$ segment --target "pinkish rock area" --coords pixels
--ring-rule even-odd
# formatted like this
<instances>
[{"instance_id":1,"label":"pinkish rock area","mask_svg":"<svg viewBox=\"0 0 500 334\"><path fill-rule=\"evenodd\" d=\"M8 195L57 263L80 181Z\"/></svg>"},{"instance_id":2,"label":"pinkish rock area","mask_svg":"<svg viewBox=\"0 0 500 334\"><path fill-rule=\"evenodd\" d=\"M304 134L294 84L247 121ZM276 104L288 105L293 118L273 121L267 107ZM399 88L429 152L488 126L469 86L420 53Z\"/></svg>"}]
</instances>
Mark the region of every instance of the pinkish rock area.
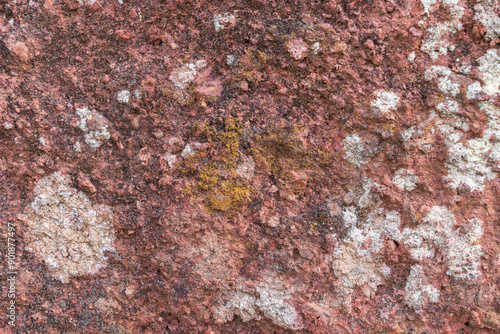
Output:
<instances>
[{"instance_id":1,"label":"pinkish rock area","mask_svg":"<svg viewBox=\"0 0 500 334\"><path fill-rule=\"evenodd\" d=\"M500 333L500 5L497 0L364 0L300 1L253 0L217 1L161 0L7 0L0 2L0 285L0 333L205 333L416 333Z\"/></svg>"}]
</instances>

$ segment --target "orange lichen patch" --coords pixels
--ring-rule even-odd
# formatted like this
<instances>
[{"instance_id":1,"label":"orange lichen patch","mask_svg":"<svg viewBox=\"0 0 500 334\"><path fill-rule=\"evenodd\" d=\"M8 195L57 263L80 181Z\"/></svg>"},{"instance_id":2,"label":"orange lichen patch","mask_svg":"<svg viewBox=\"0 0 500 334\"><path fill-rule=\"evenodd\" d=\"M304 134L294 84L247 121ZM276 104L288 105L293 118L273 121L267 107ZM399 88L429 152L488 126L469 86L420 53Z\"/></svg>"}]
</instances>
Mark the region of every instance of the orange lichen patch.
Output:
<instances>
[{"instance_id":1,"label":"orange lichen patch","mask_svg":"<svg viewBox=\"0 0 500 334\"><path fill-rule=\"evenodd\" d=\"M203 131L209 142L211 142L217 154L208 156L201 153L197 153L186 160L184 164L184 172L195 175L195 181L185 188L185 192L193 198L201 198L206 208L210 211L219 211L231 216L243 209L246 203L249 201L252 188L249 182L236 173L237 168L241 155L239 150L242 133L242 126L240 122L233 118L227 118L223 120L223 130L217 131L212 127L206 124L202 127Z\"/></svg>"},{"instance_id":2,"label":"orange lichen patch","mask_svg":"<svg viewBox=\"0 0 500 334\"><path fill-rule=\"evenodd\" d=\"M237 210L238 206L247 202L249 198L250 188L246 181L225 180L218 184L216 188L213 189L210 196L206 198L206 204L209 209L224 212L232 213L231 211Z\"/></svg>"}]
</instances>

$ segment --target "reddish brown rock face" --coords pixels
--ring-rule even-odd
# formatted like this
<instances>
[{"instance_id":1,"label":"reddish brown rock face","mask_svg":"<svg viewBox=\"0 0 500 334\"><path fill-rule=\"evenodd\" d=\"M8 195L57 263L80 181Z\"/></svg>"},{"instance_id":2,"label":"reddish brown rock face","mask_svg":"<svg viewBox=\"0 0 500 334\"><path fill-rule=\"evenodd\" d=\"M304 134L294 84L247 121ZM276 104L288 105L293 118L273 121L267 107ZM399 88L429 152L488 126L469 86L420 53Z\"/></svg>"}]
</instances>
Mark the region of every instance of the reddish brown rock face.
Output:
<instances>
[{"instance_id":1,"label":"reddish brown rock face","mask_svg":"<svg viewBox=\"0 0 500 334\"><path fill-rule=\"evenodd\" d=\"M500 6L495 0L317 1L205 1L47 0L43 1L4 1L0 6L0 208L2 264L1 333L500 333L500 176Z\"/></svg>"}]
</instances>

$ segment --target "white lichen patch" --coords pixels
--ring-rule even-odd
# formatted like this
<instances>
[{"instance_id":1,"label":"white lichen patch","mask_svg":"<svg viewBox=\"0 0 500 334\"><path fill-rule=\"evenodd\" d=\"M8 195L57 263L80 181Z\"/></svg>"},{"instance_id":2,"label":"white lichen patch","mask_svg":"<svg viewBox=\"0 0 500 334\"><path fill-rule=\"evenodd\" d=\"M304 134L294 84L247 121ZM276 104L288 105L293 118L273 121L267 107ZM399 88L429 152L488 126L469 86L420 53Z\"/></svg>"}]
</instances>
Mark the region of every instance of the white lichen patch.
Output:
<instances>
[{"instance_id":1,"label":"white lichen patch","mask_svg":"<svg viewBox=\"0 0 500 334\"><path fill-rule=\"evenodd\" d=\"M141 99L141 97L142 95L140 90L139 89L135 89L137 90L134 90L134 95L136 99Z\"/></svg>"},{"instance_id":2,"label":"white lichen patch","mask_svg":"<svg viewBox=\"0 0 500 334\"><path fill-rule=\"evenodd\" d=\"M499 4L497 0L478 0L476 5L474 6L475 16L475 20L481 23L485 28L486 32L484 38L488 40L494 40L500 37L500 18L497 14L499 11Z\"/></svg>"},{"instance_id":3,"label":"white lichen patch","mask_svg":"<svg viewBox=\"0 0 500 334\"><path fill-rule=\"evenodd\" d=\"M417 228L401 228L401 219L398 212L385 210L379 201L368 200L374 182L365 180L363 205L352 206L339 210L348 229L346 236L331 254L327 256L327 261L331 261L335 276L338 280L336 290L340 306L351 308L352 294L358 289L368 298L372 297L390 274L392 269L384 263L382 251L388 240L396 241L409 250L414 260L421 261L434 258L438 252L444 252L446 273L456 279L473 280L480 276L480 264L481 248L479 241L483 233L481 220L471 219L459 229L454 217L446 208L434 206ZM422 265L418 264L413 267L406 286L406 303L418 312L428 303L436 303L439 298L439 291L425 280L425 273ZM401 169L397 173L402 188L412 188L417 181L410 171ZM364 216L358 214L358 209L365 212ZM331 237L338 241L337 234Z\"/></svg>"},{"instance_id":4,"label":"white lichen patch","mask_svg":"<svg viewBox=\"0 0 500 334\"><path fill-rule=\"evenodd\" d=\"M255 162L253 158L249 156L243 156L242 155L241 160L238 164L235 172L238 175L249 180L254 176L255 172Z\"/></svg>"},{"instance_id":5,"label":"white lichen patch","mask_svg":"<svg viewBox=\"0 0 500 334\"><path fill-rule=\"evenodd\" d=\"M240 291L236 291L231 293L231 298L224 303L224 305L218 307L213 310L214 315L218 322L223 323L227 321L232 321L234 314L238 316L245 322L252 320L261 320L256 304L257 299L254 295Z\"/></svg>"},{"instance_id":6,"label":"white lichen patch","mask_svg":"<svg viewBox=\"0 0 500 334\"><path fill-rule=\"evenodd\" d=\"M370 207L376 204L372 199L370 195L371 190L374 185L377 184L372 181L372 180L368 178L364 178L363 181L363 193L359 199L358 203L358 207L362 209L365 208Z\"/></svg>"},{"instance_id":7,"label":"white lichen patch","mask_svg":"<svg viewBox=\"0 0 500 334\"><path fill-rule=\"evenodd\" d=\"M236 18L233 14L226 13L222 14L215 14L213 19L215 31L219 31L227 27L227 25L232 25L233 27L236 23Z\"/></svg>"},{"instance_id":8,"label":"white lichen patch","mask_svg":"<svg viewBox=\"0 0 500 334\"><path fill-rule=\"evenodd\" d=\"M478 99L485 95L486 93L483 89L480 83L476 81L468 86L467 91L467 99L470 100L474 99Z\"/></svg>"},{"instance_id":9,"label":"white lichen patch","mask_svg":"<svg viewBox=\"0 0 500 334\"><path fill-rule=\"evenodd\" d=\"M349 308L351 303L352 295L356 289L360 289L368 298L374 295L380 285L384 284L385 278L390 274L391 270L384 262L381 253L388 239L396 241L409 250L414 260L421 261L434 258L438 251L444 251L446 262L446 273L456 279L473 280L480 276L480 264L481 248L479 241L483 233L481 220L473 219L459 229L452 214L446 208L434 206L416 229L408 228L401 230L401 222L399 213L395 211L386 211L376 203L369 212L366 219L362 220L354 216L352 207L344 209L343 214L345 223L350 220L352 225L356 221L354 226L350 227L346 237L333 253L331 258L333 271L338 280L336 289L342 305ZM424 276L422 267L417 265L410 276L407 286L407 304L418 310L427 302L437 302L439 295L436 289L418 278Z\"/></svg>"},{"instance_id":10,"label":"white lichen patch","mask_svg":"<svg viewBox=\"0 0 500 334\"><path fill-rule=\"evenodd\" d=\"M490 96L495 96L500 94L500 54L499 50L495 49L489 49L484 56L476 59L480 66L478 68L481 72L483 76L483 80L484 84L482 87Z\"/></svg>"},{"instance_id":11,"label":"white lichen patch","mask_svg":"<svg viewBox=\"0 0 500 334\"><path fill-rule=\"evenodd\" d=\"M389 238L400 240L401 237L399 229L400 219L399 214L393 211L386 212L381 208L376 208L370 212L367 221L362 225L358 220L358 226L352 226L342 244L332 254L333 261L332 265L335 275L339 280L337 291L342 300L342 304L349 309L351 302L351 297L357 287L361 289L365 296L369 298L374 295L379 285L384 284L384 278L390 274L390 268L383 262L379 253L383 249L385 241ZM344 215L350 216L350 211L348 207L344 212Z\"/></svg>"},{"instance_id":12,"label":"white lichen patch","mask_svg":"<svg viewBox=\"0 0 500 334\"><path fill-rule=\"evenodd\" d=\"M190 144L187 144L181 153L181 157L185 159L190 157L194 155L196 153Z\"/></svg>"},{"instance_id":13,"label":"white lichen patch","mask_svg":"<svg viewBox=\"0 0 500 334\"><path fill-rule=\"evenodd\" d=\"M130 100L131 95L129 91L127 90L121 90L117 95L117 99L119 103L128 103Z\"/></svg>"},{"instance_id":14,"label":"white lichen patch","mask_svg":"<svg viewBox=\"0 0 500 334\"><path fill-rule=\"evenodd\" d=\"M104 141L109 140L110 136L107 123L109 122L104 117L94 110L90 110L86 107L76 109L76 114L81 118L77 124L80 129L84 132L85 138L85 142L93 149L100 147Z\"/></svg>"},{"instance_id":15,"label":"white lichen patch","mask_svg":"<svg viewBox=\"0 0 500 334\"><path fill-rule=\"evenodd\" d=\"M424 8L424 14L428 14L433 11L433 7L437 2L437 0L421 0L421 2Z\"/></svg>"},{"instance_id":16,"label":"white lichen patch","mask_svg":"<svg viewBox=\"0 0 500 334\"><path fill-rule=\"evenodd\" d=\"M342 212L342 216L344 224L344 226L346 226L350 228L354 226L356 226L357 220L357 216L356 207L352 206L350 207L346 207Z\"/></svg>"},{"instance_id":17,"label":"white lichen patch","mask_svg":"<svg viewBox=\"0 0 500 334\"><path fill-rule=\"evenodd\" d=\"M313 52L313 54L319 54L317 53L321 50L321 46L319 42L315 42L311 47Z\"/></svg>"},{"instance_id":18,"label":"white lichen patch","mask_svg":"<svg viewBox=\"0 0 500 334\"><path fill-rule=\"evenodd\" d=\"M452 115L456 115L459 111L459 106L458 102L449 98L445 98L447 99L443 102L437 105L436 108L441 114Z\"/></svg>"},{"instance_id":19,"label":"white lichen patch","mask_svg":"<svg viewBox=\"0 0 500 334\"><path fill-rule=\"evenodd\" d=\"M416 126L412 126L406 129L401 132L401 136L404 142L408 141L411 138L416 131Z\"/></svg>"},{"instance_id":20,"label":"white lichen patch","mask_svg":"<svg viewBox=\"0 0 500 334\"><path fill-rule=\"evenodd\" d=\"M289 41L287 45L287 49L290 54L294 59L298 60L302 59L307 55L308 49L308 45L304 42L302 38L296 38L290 41Z\"/></svg>"},{"instance_id":21,"label":"white lichen patch","mask_svg":"<svg viewBox=\"0 0 500 334\"><path fill-rule=\"evenodd\" d=\"M356 242L351 242L343 244L333 252L333 268L335 275L340 281L337 287L339 295L343 300L344 306L349 308L351 304L351 297L356 287L361 288L365 296L369 298L375 295L378 286L382 284L384 275L382 271L385 266L369 251L360 247L361 245Z\"/></svg>"},{"instance_id":22,"label":"white lichen patch","mask_svg":"<svg viewBox=\"0 0 500 334\"><path fill-rule=\"evenodd\" d=\"M477 60L480 65L479 68L483 76L484 85L482 87L489 96L493 98L498 98L500 95L500 51L495 49L489 49L485 55ZM493 137L500 138L500 108L488 100L483 102L479 103L480 108L485 112L488 118L488 123L489 127L483 132L483 141L486 142L490 149L489 158L495 161L500 160L500 142L492 143L489 139Z\"/></svg>"},{"instance_id":23,"label":"white lichen patch","mask_svg":"<svg viewBox=\"0 0 500 334\"><path fill-rule=\"evenodd\" d=\"M72 277L87 274L94 274L101 268L106 266L107 259L103 252L107 250L113 250L114 232L112 224L112 211L109 207L102 205L93 205L85 194L71 187L71 181L69 177L57 172L40 180L34 190L35 197L27 210L26 215L28 248L32 250L36 256L42 259L51 273L62 282L67 282Z\"/></svg>"},{"instance_id":24,"label":"white lichen patch","mask_svg":"<svg viewBox=\"0 0 500 334\"><path fill-rule=\"evenodd\" d=\"M460 116L460 105L454 98L460 93L459 88L450 69L442 66L432 66L425 73L425 80L437 79L438 88L446 95L446 99L435 107L440 114L438 118L431 112L435 120L436 128L445 136L445 142L449 149L449 153L446 165L448 172L446 179L451 187L456 188L462 184L473 190L483 190L485 181L490 180L496 177L487 161L495 157L500 145L491 143L490 137L500 135L497 129L498 117L498 108L489 102L480 102L480 106L488 116L490 125L481 138L474 138L467 141L462 140L464 133L469 130L469 119ZM479 69L483 75L484 86L476 81L467 88L467 99L485 100L488 96L493 96L499 92L499 83L500 66L499 57L496 50L489 50L486 55L478 59Z\"/></svg>"},{"instance_id":25,"label":"white lichen patch","mask_svg":"<svg viewBox=\"0 0 500 334\"><path fill-rule=\"evenodd\" d=\"M387 114L397 109L400 99L396 93L388 91L382 90L376 91L376 99L372 102L371 107L373 111L378 112L382 114Z\"/></svg>"},{"instance_id":26,"label":"white lichen patch","mask_svg":"<svg viewBox=\"0 0 500 334\"><path fill-rule=\"evenodd\" d=\"M346 157L349 162L354 165L359 166L364 162L364 153L365 149L361 138L357 133L352 135L348 135L342 142Z\"/></svg>"},{"instance_id":27,"label":"white lichen patch","mask_svg":"<svg viewBox=\"0 0 500 334\"><path fill-rule=\"evenodd\" d=\"M413 63L416 57L416 53L415 52L411 52L407 57L407 59L409 63Z\"/></svg>"},{"instance_id":28,"label":"white lichen patch","mask_svg":"<svg viewBox=\"0 0 500 334\"><path fill-rule=\"evenodd\" d=\"M491 138L500 138L500 108L496 106L491 103L482 103L481 106L482 110L485 111L488 116L489 120L488 125L490 126L485 130L482 138L486 142L488 147L490 148L488 158L494 161L500 161L500 142L496 142L491 140Z\"/></svg>"},{"instance_id":29,"label":"white lichen patch","mask_svg":"<svg viewBox=\"0 0 500 334\"><path fill-rule=\"evenodd\" d=\"M482 223L479 219L469 220L468 231L462 231L456 228L456 221L452 213L444 207L434 206L419 226L415 229L405 228L403 234L404 245L409 248L412 256L416 260L421 260L434 257L438 249L445 249L448 267L447 274L457 279L468 279L473 280L480 276L480 265L481 247L479 240L483 234Z\"/></svg>"},{"instance_id":30,"label":"white lichen patch","mask_svg":"<svg viewBox=\"0 0 500 334\"><path fill-rule=\"evenodd\" d=\"M169 78L173 83L176 88L180 89L184 89L188 87L195 79L200 69L204 68L207 64L205 60L199 60L193 63L187 63L180 67L173 70Z\"/></svg>"},{"instance_id":31,"label":"white lichen patch","mask_svg":"<svg viewBox=\"0 0 500 334\"><path fill-rule=\"evenodd\" d=\"M356 206L366 213L360 216L355 206L346 207L341 211L344 223L348 228L347 234L329 258L335 275L338 280L336 291L341 305L350 309L353 293L358 289L368 298L372 297L390 274L392 269L384 263L382 252L388 240L394 240L409 250L414 260L421 261L434 258L438 252L443 252L446 260L445 265L446 273L455 279L466 280L473 280L480 276L480 266L481 248L479 241L483 233L481 220L471 219L459 228L453 214L443 207L434 206L417 228L401 228L401 220L398 212L385 210L379 202L368 201L370 205ZM439 298L439 291L425 280L425 270L418 264L412 268L406 287L406 303L418 312L428 303L436 303ZM401 169L396 174L396 183L399 183L402 189L411 189L417 181L415 176L408 170ZM366 179L363 196L368 198L374 183Z\"/></svg>"},{"instance_id":32,"label":"white lichen patch","mask_svg":"<svg viewBox=\"0 0 500 334\"><path fill-rule=\"evenodd\" d=\"M460 73L462 74L469 75L470 71L472 70L472 66L464 62L463 62L460 67Z\"/></svg>"},{"instance_id":33,"label":"white lichen patch","mask_svg":"<svg viewBox=\"0 0 500 334\"><path fill-rule=\"evenodd\" d=\"M443 23L438 23L434 26L427 29L427 37L423 43L420 50L425 53L429 54L430 58L433 60L437 60L442 56L447 54L452 45L449 40L449 37L452 31L449 22L445 22Z\"/></svg>"},{"instance_id":34,"label":"white lichen patch","mask_svg":"<svg viewBox=\"0 0 500 334\"><path fill-rule=\"evenodd\" d=\"M431 66L425 73L425 80L429 81L437 77L438 87L443 93L452 96L457 96L460 92L459 88L459 84L455 83L451 81L450 77L452 73L450 69L446 67L440 66Z\"/></svg>"},{"instance_id":35,"label":"white lichen patch","mask_svg":"<svg viewBox=\"0 0 500 334\"><path fill-rule=\"evenodd\" d=\"M449 157L446 165L449 171L446 177L450 182L450 186L456 188L462 184L466 185L472 190L483 190L485 181L495 179L497 175L487 160L500 161L500 144L489 139L500 137L500 109L488 100L479 102L479 106L488 118L488 127L483 133L482 137L471 139L465 142L460 142L463 131L467 131L468 127L465 121L456 116L448 118L446 122L439 123L439 129L446 135L446 143L449 148ZM500 95L500 55L498 51L490 48L485 55L477 60L480 65L478 68L483 76L483 86L478 81L468 86L467 98L483 100L486 96L495 97Z\"/></svg>"},{"instance_id":36,"label":"white lichen patch","mask_svg":"<svg viewBox=\"0 0 500 334\"><path fill-rule=\"evenodd\" d=\"M410 274L408 277L405 289L406 293L405 300L408 306L413 308L417 313L421 312L424 306L429 303L438 303L440 294L439 290L432 285L427 283L426 280L427 276L424 271L420 265L413 265L410 270Z\"/></svg>"},{"instance_id":37,"label":"white lichen patch","mask_svg":"<svg viewBox=\"0 0 500 334\"><path fill-rule=\"evenodd\" d=\"M273 283L267 283L259 285L256 289L260 297L256 301L256 305L266 318L271 319L273 323L279 326L293 330L298 330L303 328L302 318L292 305L291 305L285 301L291 298L290 293Z\"/></svg>"},{"instance_id":38,"label":"white lichen patch","mask_svg":"<svg viewBox=\"0 0 500 334\"><path fill-rule=\"evenodd\" d=\"M82 5L90 6L94 4L96 0L78 0L78 2Z\"/></svg>"},{"instance_id":39,"label":"white lichen patch","mask_svg":"<svg viewBox=\"0 0 500 334\"><path fill-rule=\"evenodd\" d=\"M368 218L365 224L360 228L353 228L349 234L350 239L364 245L362 246L374 254L378 254L383 248L386 240L389 239L400 241L402 237L399 229L400 221L400 215L395 211L387 211L382 208L376 208L368 214Z\"/></svg>"},{"instance_id":40,"label":"white lichen patch","mask_svg":"<svg viewBox=\"0 0 500 334\"><path fill-rule=\"evenodd\" d=\"M404 169L400 169L396 171L392 181L397 188L404 191L412 191L416 186L418 181L418 177L416 175L409 171Z\"/></svg>"},{"instance_id":41,"label":"white lichen patch","mask_svg":"<svg viewBox=\"0 0 500 334\"><path fill-rule=\"evenodd\" d=\"M166 152L162 157L162 158L165 162L169 168L175 168L178 163L178 159L177 155L172 154L168 152Z\"/></svg>"},{"instance_id":42,"label":"white lichen patch","mask_svg":"<svg viewBox=\"0 0 500 334\"><path fill-rule=\"evenodd\" d=\"M231 66L235 63L236 59L236 56L232 55L227 55L226 60L227 65Z\"/></svg>"},{"instance_id":43,"label":"white lichen patch","mask_svg":"<svg viewBox=\"0 0 500 334\"><path fill-rule=\"evenodd\" d=\"M38 139L40 144L43 146L47 146L47 141L44 137L40 136Z\"/></svg>"},{"instance_id":44,"label":"white lichen patch","mask_svg":"<svg viewBox=\"0 0 500 334\"><path fill-rule=\"evenodd\" d=\"M488 140L484 138L478 139L471 139L464 144L460 142L455 143L447 141L449 149L449 153L446 165L448 169L448 173L446 177L449 181L451 187L456 188L463 184L469 187L471 191L476 190L484 190L484 181L493 179L497 176L487 164L488 153L492 150Z\"/></svg>"},{"instance_id":45,"label":"white lichen patch","mask_svg":"<svg viewBox=\"0 0 500 334\"><path fill-rule=\"evenodd\" d=\"M461 21L460 21L465 11L463 7L457 5L457 2L453 1L443 1L444 6L448 9L451 21L439 22L427 29L427 35L421 46L421 51L428 54L432 60L436 60L450 51L453 51L455 47L450 41L450 37L463 28ZM427 14L431 6L435 4L435 1L430 0L426 0L422 2L424 6L424 10Z\"/></svg>"},{"instance_id":46,"label":"white lichen patch","mask_svg":"<svg viewBox=\"0 0 500 334\"><path fill-rule=\"evenodd\" d=\"M280 218L279 215L274 215L267 220L267 224L271 227L275 228L279 226L280 222Z\"/></svg>"},{"instance_id":47,"label":"white lichen patch","mask_svg":"<svg viewBox=\"0 0 500 334\"><path fill-rule=\"evenodd\" d=\"M252 320L260 320L262 316L271 320L275 325L292 330L299 330L304 327L302 317L288 301L292 298L290 289L285 287L278 279L270 277L266 277L257 286L254 293L249 292L245 292L239 289L230 293L231 297L222 305L214 309L214 315L218 322L232 321L235 314L245 322Z\"/></svg>"}]
</instances>

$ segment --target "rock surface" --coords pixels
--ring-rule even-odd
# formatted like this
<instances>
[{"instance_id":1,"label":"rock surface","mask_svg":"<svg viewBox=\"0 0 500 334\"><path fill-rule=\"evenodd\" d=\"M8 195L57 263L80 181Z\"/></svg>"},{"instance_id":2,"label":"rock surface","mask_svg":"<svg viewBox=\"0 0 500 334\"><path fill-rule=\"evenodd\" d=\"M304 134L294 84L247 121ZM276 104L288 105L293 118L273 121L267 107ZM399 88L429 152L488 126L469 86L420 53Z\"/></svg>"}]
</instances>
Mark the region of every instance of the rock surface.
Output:
<instances>
[{"instance_id":1,"label":"rock surface","mask_svg":"<svg viewBox=\"0 0 500 334\"><path fill-rule=\"evenodd\" d=\"M500 6L496 0L244 1L11 0L0 3L0 229L2 233L2 287L0 333L500 333Z\"/></svg>"}]
</instances>

